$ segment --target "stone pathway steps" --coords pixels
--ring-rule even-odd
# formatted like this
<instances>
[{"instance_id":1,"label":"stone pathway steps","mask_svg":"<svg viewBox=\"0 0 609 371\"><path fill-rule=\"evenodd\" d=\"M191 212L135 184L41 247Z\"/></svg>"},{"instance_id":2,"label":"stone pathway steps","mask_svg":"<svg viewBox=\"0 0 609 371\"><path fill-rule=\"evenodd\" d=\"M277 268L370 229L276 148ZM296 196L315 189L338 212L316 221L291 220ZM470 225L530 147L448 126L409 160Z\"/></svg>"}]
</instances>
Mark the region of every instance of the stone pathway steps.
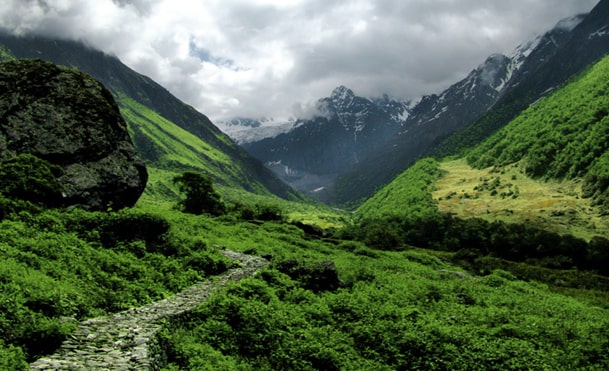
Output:
<instances>
[{"instance_id":1,"label":"stone pathway steps","mask_svg":"<svg viewBox=\"0 0 609 371\"><path fill-rule=\"evenodd\" d=\"M241 262L241 267L231 269L226 272L211 279L197 284L169 298L111 315L92 319L79 323L77 330L63 343L55 354L39 359L30 365L30 370L149 370L157 370L165 365L165 353L156 336L164 320L176 323L185 318L196 306L210 297L213 292L223 287L230 281L236 281L252 275L269 264L267 260L261 258L225 250L221 251L228 257Z\"/></svg>"}]
</instances>

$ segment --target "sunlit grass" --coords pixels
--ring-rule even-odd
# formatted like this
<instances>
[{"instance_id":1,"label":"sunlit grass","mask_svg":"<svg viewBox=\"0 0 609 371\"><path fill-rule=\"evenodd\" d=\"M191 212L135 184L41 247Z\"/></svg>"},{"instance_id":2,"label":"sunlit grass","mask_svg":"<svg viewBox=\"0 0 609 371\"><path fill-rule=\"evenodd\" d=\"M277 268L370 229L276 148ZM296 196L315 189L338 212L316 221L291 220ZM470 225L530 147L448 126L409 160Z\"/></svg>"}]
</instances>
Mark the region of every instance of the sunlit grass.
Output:
<instances>
[{"instance_id":1,"label":"sunlit grass","mask_svg":"<svg viewBox=\"0 0 609 371\"><path fill-rule=\"evenodd\" d=\"M577 180L558 181L554 180L546 181L531 178L526 175L518 162L504 167L490 167L482 169L475 169L468 165L465 159L441 162L440 167L446 174L436 182L433 196L442 212L452 213L463 218L477 217L489 220L501 220L505 222L530 224L562 234L571 234L589 240L593 235L609 236L609 222L600 215L600 210L592 204L591 199L581 197L581 181Z\"/></svg>"}]
</instances>

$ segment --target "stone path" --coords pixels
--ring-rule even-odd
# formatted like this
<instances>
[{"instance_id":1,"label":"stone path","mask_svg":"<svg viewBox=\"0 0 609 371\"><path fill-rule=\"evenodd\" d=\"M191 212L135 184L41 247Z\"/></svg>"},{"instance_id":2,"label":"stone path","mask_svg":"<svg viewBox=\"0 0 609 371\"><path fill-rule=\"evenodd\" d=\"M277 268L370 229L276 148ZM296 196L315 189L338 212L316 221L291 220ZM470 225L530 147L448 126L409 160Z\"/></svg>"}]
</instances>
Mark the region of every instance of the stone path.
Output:
<instances>
[{"instance_id":1,"label":"stone path","mask_svg":"<svg viewBox=\"0 0 609 371\"><path fill-rule=\"evenodd\" d=\"M207 281L199 283L169 298L140 307L131 309L112 315L91 319L80 323L77 329L62 345L55 354L40 359L30 365L31 370L158 370L165 365L165 352L158 340L157 333L165 323L179 324L196 306L210 297L212 293L228 283L253 275L269 263L265 259L225 250L223 252L227 257L241 262L241 267L232 269Z\"/></svg>"}]
</instances>

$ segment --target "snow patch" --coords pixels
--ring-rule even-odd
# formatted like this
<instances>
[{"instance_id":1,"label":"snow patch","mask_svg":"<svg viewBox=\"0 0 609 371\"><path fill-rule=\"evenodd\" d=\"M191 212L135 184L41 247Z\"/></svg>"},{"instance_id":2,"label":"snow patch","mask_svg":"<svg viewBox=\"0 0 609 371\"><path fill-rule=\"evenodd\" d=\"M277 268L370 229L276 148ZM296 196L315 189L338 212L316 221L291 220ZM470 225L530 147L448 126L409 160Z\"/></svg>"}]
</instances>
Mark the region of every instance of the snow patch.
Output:
<instances>
[{"instance_id":1,"label":"snow patch","mask_svg":"<svg viewBox=\"0 0 609 371\"><path fill-rule=\"evenodd\" d=\"M594 38L603 37L607 35L609 35L609 26L603 26L603 27L596 31L592 33L588 36L589 41L590 40Z\"/></svg>"},{"instance_id":2,"label":"snow patch","mask_svg":"<svg viewBox=\"0 0 609 371\"><path fill-rule=\"evenodd\" d=\"M231 126L224 123L218 123L217 126L234 141L239 144L242 144L254 142L262 140L266 138L273 138L281 134L286 133L296 127L297 123L294 121L283 121L272 119L263 119L259 120L249 120L251 121L255 121L260 125L242 125L234 124L236 120L232 120L233 124Z\"/></svg>"},{"instance_id":3,"label":"snow patch","mask_svg":"<svg viewBox=\"0 0 609 371\"><path fill-rule=\"evenodd\" d=\"M582 22L585 17L585 15L579 14L581 15L577 15L570 17L564 19L559 21L554 28L555 29L563 31L570 32Z\"/></svg>"}]
</instances>

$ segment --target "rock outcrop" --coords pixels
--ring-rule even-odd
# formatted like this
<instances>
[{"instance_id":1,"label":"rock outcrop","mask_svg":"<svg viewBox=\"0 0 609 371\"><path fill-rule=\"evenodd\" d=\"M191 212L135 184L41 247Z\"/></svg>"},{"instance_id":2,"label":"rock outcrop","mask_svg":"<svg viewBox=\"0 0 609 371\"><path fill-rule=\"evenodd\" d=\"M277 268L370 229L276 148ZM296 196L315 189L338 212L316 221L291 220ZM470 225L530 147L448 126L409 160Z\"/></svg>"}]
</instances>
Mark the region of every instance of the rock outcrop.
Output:
<instances>
[{"instance_id":1,"label":"rock outcrop","mask_svg":"<svg viewBox=\"0 0 609 371\"><path fill-rule=\"evenodd\" d=\"M144 163L139 157L127 130L127 126L112 95L103 85L86 74L39 60L15 60L0 63L0 162L13 158L20 154L29 153L63 168L63 174L57 179L62 189L64 205L76 205L92 210L118 209L131 206L138 200L146 185L147 173Z\"/></svg>"}]
</instances>

